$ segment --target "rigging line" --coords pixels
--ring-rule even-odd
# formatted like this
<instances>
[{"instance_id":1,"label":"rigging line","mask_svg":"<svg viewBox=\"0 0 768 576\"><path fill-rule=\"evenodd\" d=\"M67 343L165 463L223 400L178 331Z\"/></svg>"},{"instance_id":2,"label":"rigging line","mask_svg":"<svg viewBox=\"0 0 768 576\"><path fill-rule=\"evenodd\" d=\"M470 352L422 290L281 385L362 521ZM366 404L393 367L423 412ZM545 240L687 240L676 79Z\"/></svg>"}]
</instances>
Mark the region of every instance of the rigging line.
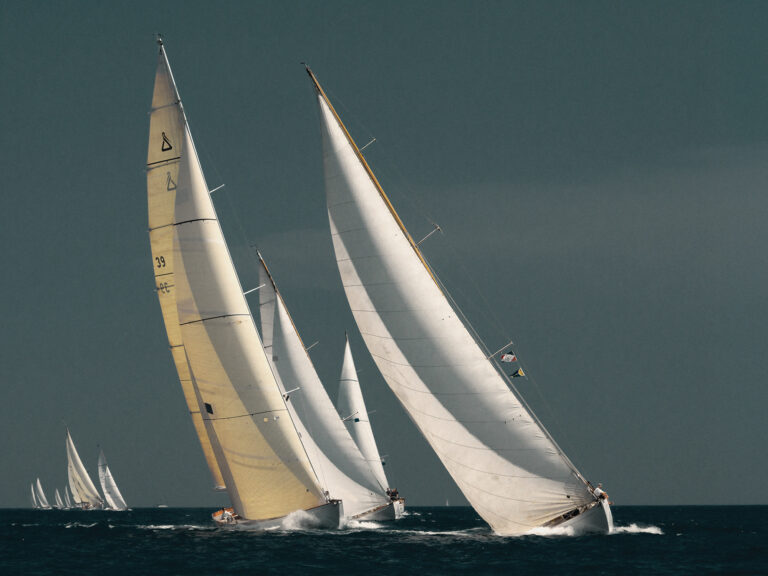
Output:
<instances>
[{"instance_id":1,"label":"rigging line","mask_svg":"<svg viewBox=\"0 0 768 576\"><path fill-rule=\"evenodd\" d=\"M213 422L223 420L228 420L242 418L252 416L256 416L278 412L284 412L288 409L279 409L277 410L270 410L258 412L247 413L239 415L223 417L207 418L208 417L201 418L204 420Z\"/></svg>"}]
</instances>

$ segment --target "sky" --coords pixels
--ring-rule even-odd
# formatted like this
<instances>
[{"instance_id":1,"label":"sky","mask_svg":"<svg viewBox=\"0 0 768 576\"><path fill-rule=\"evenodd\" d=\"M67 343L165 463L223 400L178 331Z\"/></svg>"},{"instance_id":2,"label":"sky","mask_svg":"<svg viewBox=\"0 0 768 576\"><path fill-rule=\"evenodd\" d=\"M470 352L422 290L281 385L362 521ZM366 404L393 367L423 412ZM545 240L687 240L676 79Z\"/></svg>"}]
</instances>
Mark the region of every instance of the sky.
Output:
<instances>
[{"instance_id":1,"label":"sky","mask_svg":"<svg viewBox=\"0 0 768 576\"><path fill-rule=\"evenodd\" d=\"M529 378L514 383L584 476L602 482L616 504L768 504L764 489L768 356L764 351L768 322L768 226L768 106L767 4L756 2L161 2L31 2L0 0L0 307L0 385L4 408L0 424L0 507L28 506L29 483L39 476L49 495L66 484L65 426L69 427L84 463L94 477L100 446L129 506L219 506L227 497L213 492L171 359L154 287L148 237L145 162L157 49L153 35L162 34L210 189L226 184L214 197L244 288L257 286L258 277L248 246L255 243L267 260L305 343L317 342L310 355L334 401L347 329L368 408L390 481L414 505L467 504L378 373L349 312L332 250L323 189L319 118L312 88L300 62L309 62L357 142L366 147L365 155L414 238L424 237L436 222L442 228L420 247L487 346L494 351L511 340Z\"/></svg>"}]
</instances>

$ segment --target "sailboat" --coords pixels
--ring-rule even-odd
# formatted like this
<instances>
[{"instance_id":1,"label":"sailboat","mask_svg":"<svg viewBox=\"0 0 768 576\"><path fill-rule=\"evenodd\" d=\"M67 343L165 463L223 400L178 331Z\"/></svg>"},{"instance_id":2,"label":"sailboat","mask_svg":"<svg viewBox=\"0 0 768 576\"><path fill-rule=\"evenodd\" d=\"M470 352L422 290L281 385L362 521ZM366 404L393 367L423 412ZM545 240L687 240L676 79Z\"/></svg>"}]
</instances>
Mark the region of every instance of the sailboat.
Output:
<instances>
[{"instance_id":1,"label":"sailboat","mask_svg":"<svg viewBox=\"0 0 768 576\"><path fill-rule=\"evenodd\" d=\"M35 487L33 492L36 497L38 508L48 510L52 509L51 508L44 493L39 477L38 479L37 477Z\"/></svg>"},{"instance_id":2,"label":"sailboat","mask_svg":"<svg viewBox=\"0 0 768 576\"><path fill-rule=\"evenodd\" d=\"M314 367L307 350L289 313L283 297L260 252L260 314L262 325L262 336L266 349L271 350L271 362L288 407L304 438L308 435L313 447L307 452L310 460L327 489L344 503L344 512L347 519L366 520L395 518L394 505L388 496L386 483L381 483L355 442L336 411Z\"/></svg>"},{"instance_id":3,"label":"sailboat","mask_svg":"<svg viewBox=\"0 0 768 576\"><path fill-rule=\"evenodd\" d=\"M343 504L326 492L310 462L306 448L289 411L263 347L236 272L214 208L162 41L158 38L159 52L152 104L147 165L150 240L157 293L176 365L204 452L209 449L221 478L221 485L226 487L232 507L213 516L215 520L258 528L280 526L291 513L316 526L338 527L343 514Z\"/></svg>"},{"instance_id":4,"label":"sailboat","mask_svg":"<svg viewBox=\"0 0 768 576\"><path fill-rule=\"evenodd\" d=\"M344 289L357 326L381 374L474 509L500 535L520 535L540 526L572 526L574 530L610 532L612 519L608 502L595 496L592 489L523 400L494 359L470 333L399 216L311 70L307 66L320 110L327 206L334 250Z\"/></svg>"},{"instance_id":5,"label":"sailboat","mask_svg":"<svg viewBox=\"0 0 768 576\"><path fill-rule=\"evenodd\" d=\"M66 509L70 509L73 508L72 500L71 500L68 486L65 486L64 499L64 501Z\"/></svg>"},{"instance_id":6,"label":"sailboat","mask_svg":"<svg viewBox=\"0 0 768 576\"><path fill-rule=\"evenodd\" d=\"M37 500L36 494L35 491L35 484L31 483L30 487L31 491L31 501L33 508L38 509L41 507Z\"/></svg>"},{"instance_id":7,"label":"sailboat","mask_svg":"<svg viewBox=\"0 0 768 576\"><path fill-rule=\"evenodd\" d=\"M117 511L122 511L127 509L127 505L122 495L119 490L106 461L103 450L100 450L98 462L98 471L100 483L106 502L108 508Z\"/></svg>"},{"instance_id":8,"label":"sailboat","mask_svg":"<svg viewBox=\"0 0 768 576\"><path fill-rule=\"evenodd\" d=\"M68 465L68 484L77 507L85 510L98 509L103 508L104 503L83 464L76 449L69 430L67 429L66 445Z\"/></svg>"},{"instance_id":9,"label":"sailboat","mask_svg":"<svg viewBox=\"0 0 768 576\"><path fill-rule=\"evenodd\" d=\"M65 506L60 495L58 488L56 488L55 491L55 508L60 510L65 508Z\"/></svg>"},{"instance_id":10,"label":"sailboat","mask_svg":"<svg viewBox=\"0 0 768 576\"><path fill-rule=\"evenodd\" d=\"M338 410L350 433L380 485L387 487L386 492L393 504L385 512L379 513L373 520L397 519L401 517L405 507L405 498L401 498L396 488L390 488L383 466L384 462L380 456L368 415L357 375L348 336L346 337L344 357L340 379L337 403Z\"/></svg>"}]
</instances>

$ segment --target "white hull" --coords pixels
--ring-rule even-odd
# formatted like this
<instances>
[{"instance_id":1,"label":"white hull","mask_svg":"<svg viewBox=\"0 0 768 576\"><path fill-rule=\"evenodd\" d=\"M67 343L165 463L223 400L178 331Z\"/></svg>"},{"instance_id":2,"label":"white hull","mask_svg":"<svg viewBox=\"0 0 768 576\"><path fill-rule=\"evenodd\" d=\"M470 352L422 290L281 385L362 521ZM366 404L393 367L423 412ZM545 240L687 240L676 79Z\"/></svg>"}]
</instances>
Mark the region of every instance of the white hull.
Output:
<instances>
[{"instance_id":1,"label":"white hull","mask_svg":"<svg viewBox=\"0 0 768 576\"><path fill-rule=\"evenodd\" d=\"M603 533L610 534L613 530L613 522L612 515L609 503L605 500L601 500L599 504L593 507L577 516L558 525L558 527L568 527L572 528L578 533Z\"/></svg>"},{"instance_id":2,"label":"white hull","mask_svg":"<svg viewBox=\"0 0 768 576\"><path fill-rule=\"evenodd\" d=\"M405 507L405 498L401 498L370 511L352 517L353 520L364 521L390 521L399 519L402 515Z\"/></svg>"},{"instance_id":3,"label":"white hull","mask_svg":"<svg viewBox=\"0 0 768 576\"><path fill-rule=\"evenodd\" d=\"M335 500L323 505L306 510L299 510L282 517L262 520L247 520L240 518L234 519L229 522L216 521L216 524L223 527L255 531L277 529L337 529L341 526L343 517L343 505L341 501Z\"/></svg>"}]
</instances>

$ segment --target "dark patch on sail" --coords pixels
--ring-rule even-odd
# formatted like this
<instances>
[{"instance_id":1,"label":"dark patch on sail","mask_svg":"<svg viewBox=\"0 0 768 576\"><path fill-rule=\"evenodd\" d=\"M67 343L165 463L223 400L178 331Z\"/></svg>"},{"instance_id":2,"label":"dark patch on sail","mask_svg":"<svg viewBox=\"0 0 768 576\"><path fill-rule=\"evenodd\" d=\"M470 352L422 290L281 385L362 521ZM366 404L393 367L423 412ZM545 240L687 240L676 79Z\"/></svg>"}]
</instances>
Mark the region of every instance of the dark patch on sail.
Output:
<instances>
[{"instance_id":1,"label":"dark patch on sail","mask_svg":"<svg viewBox=\"0 0 768 576\"><path fill-rule=\"evenodd\" d=\"M205 408L207 413L211 414L212 415L214 414L212 406L210 403L204 403Z\"/></svg>"},{"instance_id":2,"label":"dark patch on sail","mask_svg":"<svg viewBox=\"0 0 768 576\"><path fill-rule=\"evenodd\" d=\"M167 137L165 133L166 132L162 132L162 136L163 142L162 141L161 151L164 152L171 150L173 147Z\"/></svg>"}]
</instances>

